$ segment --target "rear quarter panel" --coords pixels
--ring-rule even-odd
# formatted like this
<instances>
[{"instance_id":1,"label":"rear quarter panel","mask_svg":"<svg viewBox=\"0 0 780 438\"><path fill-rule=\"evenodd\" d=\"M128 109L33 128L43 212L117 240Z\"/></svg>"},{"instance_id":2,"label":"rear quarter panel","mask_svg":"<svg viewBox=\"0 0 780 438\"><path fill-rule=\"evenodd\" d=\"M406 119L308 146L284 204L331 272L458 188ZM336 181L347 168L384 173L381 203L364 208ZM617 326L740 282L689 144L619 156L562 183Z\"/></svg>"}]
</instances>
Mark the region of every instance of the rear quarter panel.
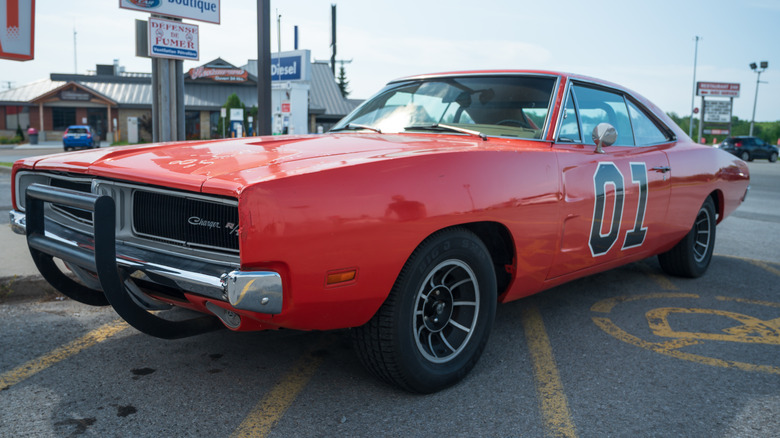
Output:
<instances>
[{"instance_id":1,"label":"rear quarter panel","mask_svg":"<svg viewBox=\"0 0 780 438\"><path fill-rule=\"evenodd\" d=\"M741 204L749 183L749 172L746 164L741 160L728 153L715 148L682 142L668 152L671 170L671 196L667 222L671 231L681 238L691 229L698 211L708 196L715 193L719 223Z\"/></svg>"}]
</instances>

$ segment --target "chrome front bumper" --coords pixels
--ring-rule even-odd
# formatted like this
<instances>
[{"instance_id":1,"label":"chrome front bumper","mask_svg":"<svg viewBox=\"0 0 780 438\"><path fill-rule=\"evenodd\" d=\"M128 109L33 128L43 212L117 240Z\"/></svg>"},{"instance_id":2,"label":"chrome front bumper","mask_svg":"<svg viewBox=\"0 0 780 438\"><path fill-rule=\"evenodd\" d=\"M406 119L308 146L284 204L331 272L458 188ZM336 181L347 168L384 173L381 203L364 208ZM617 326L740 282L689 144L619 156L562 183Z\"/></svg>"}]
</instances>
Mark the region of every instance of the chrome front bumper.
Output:
<instances>
[{"instance_id":1,"label":"chrome front bumper","mask_svg":"<svg viewBox=\"0 0 780 438\"><path fill-rule=\"evenodd\" d=\"M116 265L132 277L229 303L237 309L267 314L277 314L281 312L283 303L282 283L280 274L270 271L241 271L238 265L198 258L190 258L171 252L163 252L120 241L115 241L116 255ZM95 237L64 226L51 220L45 219L45 233L28 234L27 217L24 212L12 210L10 214L10 226L15 233L28 236L28 245L34 249L91 272L97 272L95 256ZM62 202L61 195L83 196L87 194L49 187L40 186L50 199L42 199L47 202Z\"/></svg>"}]
</instances>

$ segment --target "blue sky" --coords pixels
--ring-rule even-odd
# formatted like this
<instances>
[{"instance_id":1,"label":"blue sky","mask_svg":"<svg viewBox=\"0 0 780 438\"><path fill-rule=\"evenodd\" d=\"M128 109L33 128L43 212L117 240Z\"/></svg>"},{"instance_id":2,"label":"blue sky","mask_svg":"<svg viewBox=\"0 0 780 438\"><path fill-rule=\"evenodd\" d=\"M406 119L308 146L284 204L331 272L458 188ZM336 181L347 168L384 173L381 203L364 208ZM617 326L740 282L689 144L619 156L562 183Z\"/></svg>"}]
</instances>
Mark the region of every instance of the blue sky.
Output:
<instances>
[{"instance_id":1,"label":"blue sky","mask_svg":"<svg viewBox=\"0 0 780 438\"><path fill-rule=\"evenodd\" d=\"M741 83L741 97L735 99L734 115L747 120L751 119L757 75L749 69L750 62L769 61L769 68L762 76L756 113L756 121L780 121L780 0L662 0L648 1L615 0L590 1L574 0L542 1L465 0L435 1L279 0L271 1L271 15L281 14L281 50L293 49L293 25L299 25L299 48L311 50L314 59L330 59L330 4L338 4L338 59L353 59L346 67L353 98L367 98L391 79L414 74L467 69L512 68L551 69L578 73L613 81L641 93L666 111L690 115L694 57L694 35L701 36L698 53L697 81ZM134 56L134 20L148 18L148 14L118 8L118 0L36 0L36 60L25 62L0 60L0 89L6 88L8 80L15 86L46 77L52 72L74 72L73 28L77 30L77 69L81 74L99 64L110 64L116 58L129 71L150 72L150 60ZM218 57L240 66L256 56L256 0L222 0L221 25L188 21L200 26L201 62L185 62L185 70ZM275 18L272 23L272 48L277 49L277 28Z\"/></svg>"}]
</instances>

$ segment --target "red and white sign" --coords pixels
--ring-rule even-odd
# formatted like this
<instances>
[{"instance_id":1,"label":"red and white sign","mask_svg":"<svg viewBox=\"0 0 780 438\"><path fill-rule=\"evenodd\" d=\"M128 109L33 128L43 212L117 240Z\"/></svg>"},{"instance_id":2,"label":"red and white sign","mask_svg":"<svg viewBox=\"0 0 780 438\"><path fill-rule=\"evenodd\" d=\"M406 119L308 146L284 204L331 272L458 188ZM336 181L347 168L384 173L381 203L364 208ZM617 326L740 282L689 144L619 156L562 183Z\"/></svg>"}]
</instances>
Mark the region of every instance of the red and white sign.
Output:
<instances>
[{"instance_id":1,"label":"red and white sign","mask_svg":"<svg viewBox=\"0 0 780 438\"><path fill-rule=\"evenodd\" d=\"M148 30L149 52L150 57L155 57L188 60L199 60L199 29L197 25L187 24L181 22L154 18L149 18Z\"/></svg>"},{"instance_id":2,"label":"red and white sign","mask_svg":"<svg viewBox=\"0 0 780 438\"><path fill-rule=\"evenodd\" d=\"M191 68L188 73L191 79L208 78L220 82L246 82L248 77L248 72L245 70L237 68L226 68L199 66L200 67Z\"/></svg>"},{"instance_id":3,"label":"red and white sign","mask_svg":"<svg viewBox=\"0 0 780 438\"><path fill-rule=\"evenodd\" d=\"M730 97L739 97L740 93L740 83L725 83L703 82L697 82L697 96L707 96Z\"/></svg>"},{"instance_id":4,"label":"red and white sign","mask_svg":"<svg viewBox=\"0 0 780 438\"><path fill-rule=\"evenodd\" d=\"M34 20L35 0L0 0L0 58L22 61L32 60L34 57Z\"/></svg>"},{"instance_id":5,"label":"red and white sign","mask_svg":"<svg viewBox=\"0 0 780 438\"><path fill-rule=\"evenodd\" d=\"M281 103L281 112L287 114L291 112L291 105L290 101L286 100L283 100Z\"/></svg>"}]
</instances>

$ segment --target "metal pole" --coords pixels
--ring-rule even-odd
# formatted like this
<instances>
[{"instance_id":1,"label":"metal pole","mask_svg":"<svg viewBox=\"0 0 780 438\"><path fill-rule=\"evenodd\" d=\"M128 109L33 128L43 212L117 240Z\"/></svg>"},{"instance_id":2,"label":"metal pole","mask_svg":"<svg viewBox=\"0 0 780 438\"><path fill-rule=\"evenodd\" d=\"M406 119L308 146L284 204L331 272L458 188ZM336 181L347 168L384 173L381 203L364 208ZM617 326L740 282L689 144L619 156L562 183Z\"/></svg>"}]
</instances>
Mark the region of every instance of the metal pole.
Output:
<instances>
[{"instance_id":1,"label":"metal pole","mask_svg":"<svg viewBox=\"0 0 780 438\"><path fill-rule=\"evenodd\" d=\"M182 141L186 140L185 123L185 96L184 85L183 64L183 60L174 60L176 81L177 107L176 119L177 121L177 135L176 140Z\"/></svg>"},{"instance_id":2,"label":"metal pole","mask_svg":"<svg viewBox=\"0 0 780 438\"><path fill-rule=\"evenodd\" d=\"M700 122L698 128L698 134L697 143L701 143L702 138L703 134L703 129L706 107L706 103L705 98L703 95L701 98L701 111Z\"/></svg>"},{"instance_id":3,"label":"metal pole","mask_svg":"<svg viewBox=\"0 0 780 438\"><path fill-rule=\"evenodd\" d=\"M752 116L749 133L749 136L753 136L754 125L756 109L757 100L758 92L760 81L760 75L762 72L762 70L755 70L757 74L757 79L753 111Z\"/></svg>"},{"instance_id":4,"label":"metal pole","mask_svg":"<svg viewBox=\"0 0 780 438\"><path fill-rule=\"evenodd\" d=\"M77 34L76 29L74 24L73 34L74 54L74 74L78 74L77 63Z\"/></svg>"},{"instance_id":5,"label":"metal pole","mask_svg":"<svg viewBox=\"0 0 780 438\"><path fill-rule=\"evenodd\" d=\"M160 86L159 91L160 107L160 141L167 142L172 140L171 131L172 133L171 119L171 98L172 94L170 78L170 65L167 59L159 58L158 72L160 76Z\"/></svg>"},{"instance_id":6,"label":"metal pole","mask_svg":"<svg viewBox=\"0 0 780 438\"><path fill-rule=\"evenodd\" d=\"M336 57L337 53L336 32L336 4L331 4L332 17L332 21L331 25L332 29L332 44L331 67L334 78L336 75Z\"/></svg>"},{"instance_id":7,"label":"metal pole","mask_svg":"<svg viewBox=\"0 0 780 438\"><path fill-rule=\"evenodd\" d=\"M160 142L160 130L161 122L159 98L159 89L160 85L159 74L159 58L151 58L152 70L152 141L155 143Z\"/></svg>"},{"instance_id":8,"label":"metal pole","mask_svg":"<svg viewBox=\"0 0 780 438\"><path fill-rule=\"evenodd\" d=\"M700 37L695 35L695 53L694 60L693 81L693 85L691 103L691 111L689 127L689 137L692 137L693 130L694 110L695 106L696 84L696 74L697 62L698 44Z\"/></svg>"},{"instance_id":9,"label":"metal pole","mask_svg":"<svg viewBox=\"0 0 780 438\"><path fill-rule=\"evenodd\" d=\"M257 77L258 99L258 116L257 127L258 135L270 135L272 132L272 126L271 119L272 115L271 104L271 63L270 40L270 0L257 0L257 23L258 45Z\"/></svg>"}]
</instances>

